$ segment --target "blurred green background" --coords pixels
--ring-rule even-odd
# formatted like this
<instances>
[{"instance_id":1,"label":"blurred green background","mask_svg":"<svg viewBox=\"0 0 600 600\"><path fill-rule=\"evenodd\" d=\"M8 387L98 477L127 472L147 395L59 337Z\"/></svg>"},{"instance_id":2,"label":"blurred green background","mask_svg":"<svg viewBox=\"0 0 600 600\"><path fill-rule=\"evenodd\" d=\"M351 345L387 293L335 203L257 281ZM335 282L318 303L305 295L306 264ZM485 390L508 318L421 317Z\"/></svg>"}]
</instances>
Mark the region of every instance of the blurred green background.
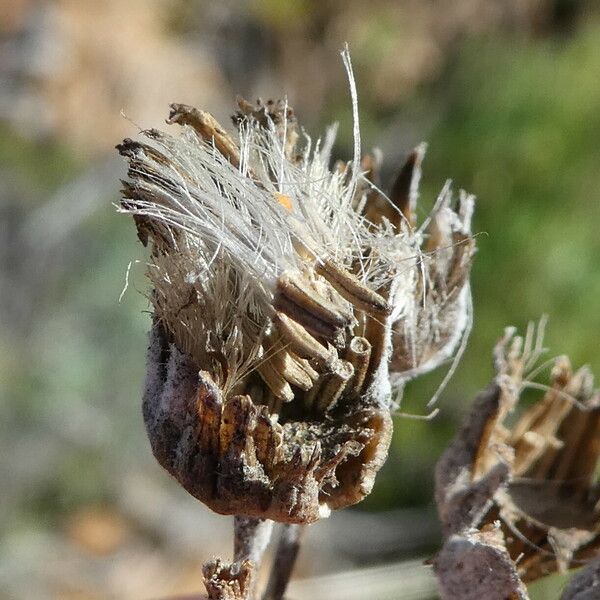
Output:
<instances>
[{"instance_id":1,"label":"blurred green background","mask_svg":"<svg viewBox=\"0 0 600 600\"><path fill-rule=\"evenodd\" d=\"M398 418L392 452L372 495L361 506L314 528L299 570L308 576L431 555L439 541L432 501L432 465L453 434L474 395L492 377L490 350L506 325L525 326L545 313L551 316L545 343L554 354L568 353L576 366L586 362L599 372L600 234L600 6L590 0L458 0L454 2L269 0L222 2L159 0L0 0L0 522L0 598L149 598L200 590L199 562L213 553L229 554L229 523L189 499L154 463L144 434L139 406L149 315L144 295L144 253L130 221L114 212L123 168L112 147L125 136L135 136L138 127L161 127L171 100L208 109L225 123L238 93L250 98L287 96L307 131L316 136L328 122L340 121L337 152L343 159L351 156L351 110L339 49L349 42L358 86L363 148L381 147L386 177L390 179L406 153L423 139L429 143L421 194L423 216L447 178L478 197L474 230L480 234L473 276L475 324L465 357L440 402L441 414L432 423ZM444 374L439 373L408 386L402 409L419 415ZM533 592L538 600L556 598L561 582L540 582ZM431 597L426 584L420 595L402 597Z\"/></svg>"}]
</instances>

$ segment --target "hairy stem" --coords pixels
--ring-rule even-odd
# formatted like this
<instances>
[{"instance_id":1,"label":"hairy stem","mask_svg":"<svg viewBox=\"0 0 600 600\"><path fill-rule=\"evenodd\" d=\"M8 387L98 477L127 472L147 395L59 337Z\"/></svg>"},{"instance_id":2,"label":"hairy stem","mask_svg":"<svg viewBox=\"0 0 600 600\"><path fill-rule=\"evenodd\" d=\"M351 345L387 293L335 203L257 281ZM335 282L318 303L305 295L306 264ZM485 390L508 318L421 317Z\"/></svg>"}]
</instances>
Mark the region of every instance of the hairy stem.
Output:
<instances>
[{"instance_id":1,"label":"hairy stem","mask_svg":"<svg viewBox=\"0 0 600 600\"><path fill-rule=\"evenodd\" d=\"M239 564L245 560L252 561L256 573L259 569L263 556L271 536L273 521L266 519L255 518L237 515L234 518L234 561Z\"/></svg>"}]
</instances>

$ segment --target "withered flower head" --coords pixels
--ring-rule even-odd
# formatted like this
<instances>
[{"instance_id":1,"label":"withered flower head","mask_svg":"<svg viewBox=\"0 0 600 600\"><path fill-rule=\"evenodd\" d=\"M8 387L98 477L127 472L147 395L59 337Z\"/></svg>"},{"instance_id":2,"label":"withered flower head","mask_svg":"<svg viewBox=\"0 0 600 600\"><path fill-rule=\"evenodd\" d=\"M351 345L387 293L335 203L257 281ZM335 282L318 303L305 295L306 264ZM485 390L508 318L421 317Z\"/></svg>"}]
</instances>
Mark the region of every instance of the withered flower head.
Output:
<instances>
[{"instance_id":1,"label":"withered flower head","mask_svg":"<svg viewBox=\"0 0 600 600\"><path fill-rule=\"evenodd\" d=\"M473 582L483 571L484 564L480 559L490 548L484 537L493 535L498 552L506 557L504 566L507 572L514 571L515 599L523 588L519 580L526 583L553 572L578 566L600 552L600 487L597 481L597 470L600 453L600 394L593 386L593 377L587 366L573 372L566 356L553 360L549 387L530 381L540 369L534 366L541 352L541 332L535 344L532 326L524 341L509 328L496 348L495 357L497 376L487 389L479 395L462 429L440 460L436 472L436 498L441 519L448 540L437 562L438 575L442 581L451 573L450 563L462 563L466 549L474 556L474 578L470 582L464 577L455 583L476 593ZM539 391L538 398L514 418L523 392L528 387ZM462 597L458 588L452 588L443 597Z\"/></svg>"},{"instance_id":2,"label":"withered flower head","mask_svg":"<svg viewBox=\"0 0 600 600\"><path fill-rule=\"evenodd\" d=\"M152 249L149 268L154 312L143 415L156 459L192 494L217 512L261 517L291 523L310 523L334 509L358 502L371 491L376 474L386 458L392 431L391 411L393 391L409 379L453 357L470 319L469 271L474 248L469 226L474 199L462 193L454 210L449 187L444 190L433 211L418 230L416 220L417 188L424 148L419 146L409 157L387 197L377 188L377 161L370 156L360 161L360 140L356 131L354 161L330 167L335 128L314 144L298 127L293 111L283 102L250 104L239 99L235 134L229 134L206 112L173 103L168 123L182 126L177 137L157 130L143 131L144 142L126 140L117 148L129 162L128 181L124 182L122 210L134 216L141 241Z\"/></svg>"}]
</instances>

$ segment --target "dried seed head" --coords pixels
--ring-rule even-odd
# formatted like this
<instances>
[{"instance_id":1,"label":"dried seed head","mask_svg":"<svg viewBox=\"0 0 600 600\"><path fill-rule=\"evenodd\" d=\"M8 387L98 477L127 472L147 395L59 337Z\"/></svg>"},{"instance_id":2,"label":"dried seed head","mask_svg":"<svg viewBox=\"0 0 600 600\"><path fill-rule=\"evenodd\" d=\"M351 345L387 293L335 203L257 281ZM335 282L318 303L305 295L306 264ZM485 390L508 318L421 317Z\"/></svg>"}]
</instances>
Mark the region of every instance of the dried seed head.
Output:
<instances>
[{"instance_id":1,"label":"dried seed head","mask_svg":"<svg viewBox=\"0 0 600 600\"><path fill-rule=\"evenodd\" d=\"M468 274L474 248L469 226L472 198L462 195L456 212L451 209L448 189L421 230L416 230L415 207L422 146L410 155L387 199L374 185L376 160L363 162L371 170L362 173L357 161L329 170L335 130L313 145L308 137L300 148L295 117L285 102L252 105L240 99L236 135L230 135L207 113L175 103L168 122L183 126L178 137L154 130L142 132L145 142L126 140L117 148L129 161L129 181L124 183L122 210L134 216L140 239L151 246L149 273L155 317L151 335L144 409L145 420L156 458L187 490L218 512L250 515L294 523L312 522L336 508L360 501L370 490L387 453L392 430L390 368L396 385L452 356L468 322Z\"/></svg>"},{"instance_id":2,"label":"dried seed head","mask_svg":"<svg viewBox=\"0 0 600 600\"><path fill-rule=\"evenodd\" d=\"M537 344L533 345L533 335L531 327L524 342L509 329L495 351L497 376L488 389L479 396L461 431L439 461L436 472L436 500L446 535L462 534L471 528L484 528L499 520L506 548L523 582L529 582L558 569L563 571L598 553L600 549L600 489L595 481L600 451L600 394L593 389L592 375L586 367L573 373L566 357L555 359L551 374L551 382L542 395L510 426L505 423L506 417L517 407L522 390L527 387L546 388L526 381L541 348L541 335Z\"/></svg>"}]
</instances>

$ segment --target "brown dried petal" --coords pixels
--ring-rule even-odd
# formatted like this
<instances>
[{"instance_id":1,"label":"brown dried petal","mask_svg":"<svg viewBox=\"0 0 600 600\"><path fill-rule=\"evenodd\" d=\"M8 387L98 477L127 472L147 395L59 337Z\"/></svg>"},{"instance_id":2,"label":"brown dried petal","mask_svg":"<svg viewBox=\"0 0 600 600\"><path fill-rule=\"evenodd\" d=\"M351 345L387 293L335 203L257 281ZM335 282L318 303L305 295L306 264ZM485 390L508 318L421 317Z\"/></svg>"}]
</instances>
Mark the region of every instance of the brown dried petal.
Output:
<instances>
[{"instance_id":1,"label":"brown dried petal","mask_svg":"<svg viewBox=\"0 0 600 600\"><path fill-rule=\"evenodd\" d=\"M455 353L463 337L468 330L470 315L470 291L468 285L470 271L475 251L475 242L470 233L470 222L474 199L461 192L456 212L450 209L450 191L448 190L441 203L434 209L427 232L428 236L423 249L422 263L417 270L417 284L412 315L395 323L393 334L393 351L390 364L390 373L400 381L408 380L436 368Z\"/></svg>"}]
</instances>

